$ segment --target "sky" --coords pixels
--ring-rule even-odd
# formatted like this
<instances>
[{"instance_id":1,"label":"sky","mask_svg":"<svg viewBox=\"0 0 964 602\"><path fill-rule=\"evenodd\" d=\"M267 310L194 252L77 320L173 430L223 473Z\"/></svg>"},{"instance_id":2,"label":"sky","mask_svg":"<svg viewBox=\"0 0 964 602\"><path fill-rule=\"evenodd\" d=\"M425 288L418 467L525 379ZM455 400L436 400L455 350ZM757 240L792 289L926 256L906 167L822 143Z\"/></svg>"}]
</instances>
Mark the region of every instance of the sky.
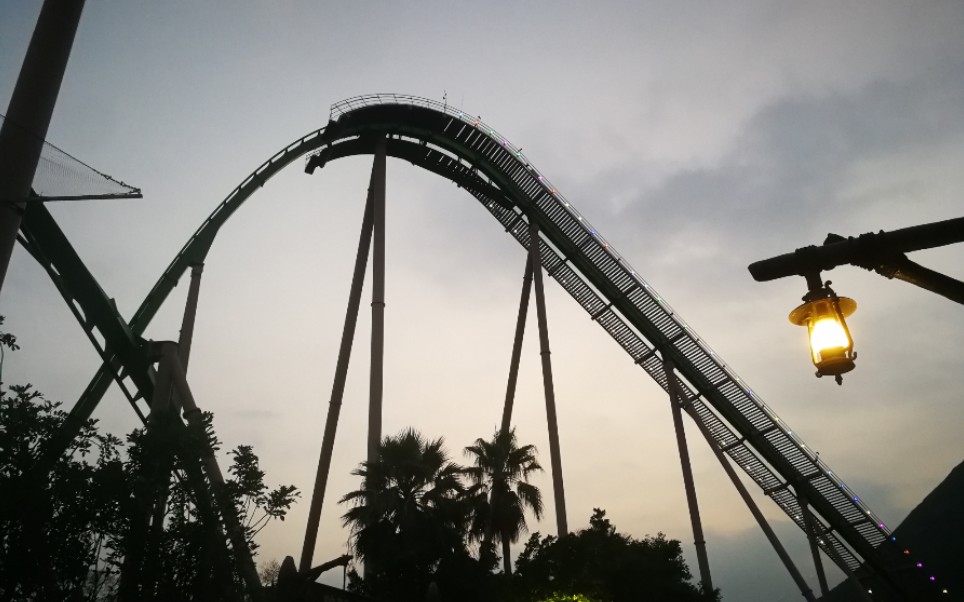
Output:
<instances>
[{"instance_id":1,"label":"sky","mask_svg":"<svg viewBox=\"0 0 964 602\"><path fill-rule=\"evenodd\" d=\"M964 323L959 305L926 291L850 266L825 273L839 294L855 298L860 309L849 321L859 358L842 386L813 376L803 331L786 320L806 289L802 277L756 284L745 268L754 261L822 242L829 231L846 236L960 217L964 206L964 5L958 2L485 2L89 2L85 8L47 139L101 171L143 189L144 199L50 203L49 208L105 291L128 318L185 241L224 197L266 158L328 121L330 104L362 93L395 92L433 98L476 114L524 150L531 161L792 429L889 525L894 526L963 459ZM260 533L260 561L299 555L343 320L371 158L340 159L308 177L298 161L257 192L222 230L206 262L188 378L199 405L212 412L224 448L253 444L271 484L295 484L304 494L286 520ZM461 448L493 433L500 418L525 255L473 198L446 181L398 160L388 160L385 435L413 425L430 437L443 436L454 459L464 461ZM696 565L667 397L554 282L547 282L549 328L570 529L585 528L594 507L602 507L619 530L640 537L661 532L682 541L692 571ZM6 360L5 380L29 383L70 407L100 362L43 270L18 246L0 296L0 311L24 348ZM687 427L714 583L729 600L797 600L800 595L695 428ZM341 527L339 497L360 485L350 473L364 457L370 326L367 300L362 307L315 557L318 562L343 554L350 533ZM520 441L537 445L548 468L548 442L534 312L530 313L514 419ZM7 0L0 9L0 107L9 100L41 3L31 0ZM767 497L753 493L813 588L817 579L803 535ZM187 286L185 278L145 334L155 340L176 339ZM138 424L120 393L112 389L95 414L103 428L122 435ZM962 245L911 254L917 262L961 279ZM532 531L554 532L552 503ZM546 473L535 480L549 497L552 486Z\"/></svg>"}]
</instances>

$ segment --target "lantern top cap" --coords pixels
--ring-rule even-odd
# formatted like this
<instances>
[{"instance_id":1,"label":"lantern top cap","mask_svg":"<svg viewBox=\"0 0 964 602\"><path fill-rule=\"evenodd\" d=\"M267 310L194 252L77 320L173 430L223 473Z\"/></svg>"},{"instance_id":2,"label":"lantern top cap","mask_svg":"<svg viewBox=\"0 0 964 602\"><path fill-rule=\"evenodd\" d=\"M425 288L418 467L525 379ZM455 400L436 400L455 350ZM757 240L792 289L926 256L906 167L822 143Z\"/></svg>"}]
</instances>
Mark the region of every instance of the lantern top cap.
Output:
<instances>
[{"instance_id":1,"label":"lantern top cap","mask_svg":"<svg viewBox=\"0 0 964 602\"><path fill-rule=\"evenodd\" d=\"M812 300L802 304L789 313L788 317L790 322L796 325L802 326L806 326L811 317L823 315L829 317L833 316L833 310L826 304L831 304L837 307L841 317L846 318L853 314L857 308L857 304L855 300L847 297L838 297L831 293L830 295Z\"/></svg>"}]
</instances>

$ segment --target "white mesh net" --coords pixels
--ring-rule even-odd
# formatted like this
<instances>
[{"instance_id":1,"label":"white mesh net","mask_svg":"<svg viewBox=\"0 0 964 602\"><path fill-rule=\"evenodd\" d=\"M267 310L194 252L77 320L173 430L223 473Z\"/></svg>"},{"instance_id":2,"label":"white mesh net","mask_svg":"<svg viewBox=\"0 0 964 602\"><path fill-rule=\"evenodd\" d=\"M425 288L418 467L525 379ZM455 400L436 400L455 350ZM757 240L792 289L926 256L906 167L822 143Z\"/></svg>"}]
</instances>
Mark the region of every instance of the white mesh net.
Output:
<instances>
[{"instance_id":1,"label":"white mesh net","mask_svg":"<svg viewBox=\"0 0 964 602\"><path fill-rule=\"evenodd\" d=\"M49 201L58 200L80 200L104 198L138 198L142 197L140 189L131 186L93 168L53 145L45 140L32 185L35 200ZM6 117L0 114L0 127L5 126Z\"/></svg>"}]
</instances>

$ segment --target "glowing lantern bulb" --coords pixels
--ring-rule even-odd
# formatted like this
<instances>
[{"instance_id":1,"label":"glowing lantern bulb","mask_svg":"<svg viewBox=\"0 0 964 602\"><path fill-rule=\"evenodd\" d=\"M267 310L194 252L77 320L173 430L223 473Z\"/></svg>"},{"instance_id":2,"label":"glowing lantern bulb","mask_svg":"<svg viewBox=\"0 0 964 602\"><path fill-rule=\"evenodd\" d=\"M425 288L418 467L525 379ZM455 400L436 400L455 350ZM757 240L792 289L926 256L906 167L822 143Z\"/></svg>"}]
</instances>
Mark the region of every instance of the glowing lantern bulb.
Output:
<instances>
[{"instance_id":1,"label":"glowing lantern bulb","mask_svg":"<svg viewBox=\"0 0 964 602\"><path fill-rule=\"evenodd\" d=\"M837 320L831 317L824 317L817 320L810 328L810 343L812 352L815 356L826 352L826 350L845 347L848 343L846 332Z\"/></svg>"},{"instance_id":2,"label":"glowing lantern bulb","mask_svg":"<svg viewBox=\"0 0 964 602\"><path fill-rule=\"evenodd\" d=\"M804 303L790 312L789 319L794 324L807 327L811 350L811 358L817 369L817 376L834 375L840 384L840 375L854 369L856 355L853 351L853 341L844 318L855 312L857 306L855 301L849 298L837 296L829 287L829 281L827 286L810 291L804 298Z\"/></svg>"}]
</instances>

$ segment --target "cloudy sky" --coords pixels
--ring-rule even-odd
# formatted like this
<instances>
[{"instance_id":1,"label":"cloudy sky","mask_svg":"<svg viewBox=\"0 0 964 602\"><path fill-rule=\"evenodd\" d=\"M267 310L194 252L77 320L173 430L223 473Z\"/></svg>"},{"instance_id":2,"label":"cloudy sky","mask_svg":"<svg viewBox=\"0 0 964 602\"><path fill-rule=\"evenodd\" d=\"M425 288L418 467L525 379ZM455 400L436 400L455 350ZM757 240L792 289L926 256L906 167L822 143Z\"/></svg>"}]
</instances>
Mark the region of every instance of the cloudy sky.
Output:
<instances>
[{"instance_id":1,"label":"cloudy sky","mask_svg":"<svg viewBox=\"0 0 964 602\"><path fill-rule=\"evenodd\" d=\"M931 293L854 268L839 268L825 276L861 306L850 322L860 359L842 387L813 377L802 332L785 319L806 289L802 278L755 284L745 267L756 260L822 241L829 231L848 236L958 217L964 207L964 7L958 2L901 3L359 2L112 2L88 0L47 139L95 167L143 189L144 200L62 203L49 206L84 260L125 316L129 316L194 229L247 174L285 145L327 122L329 104L373 91L407 93L447 101L481 117L523 149L530 159L788 424L888 523L895 526L963 458L964 323L960 306ZM337 350L371 159L338 160L310 177L296 163L258 192L221 233L206 263L189 378L200 406L213 411L225 447L253 443L272 483L293 483L307 493L286 521L262 531L261 560L299 554ZM407 164L391 160L388 167L388 254L385 433L411 425L446 440L455 459L476 437L490 435L499 419L524 260L522 250L463 190ZM547 297L570 528L585 527L593 507L603 507L620 530L641 536L662 531L683 541L693 571L695 565L668 403L660 389L552 282ZM18 247L0 298L0 311L24 348L5 365L7 381L31 383L71 406L99 364L96 355L43 271ZM730 600L796 600L800 596L695 429L688 429L714 581ZM336 499L359 484L349 473L365 455L369 318L362 311L315 559L336 557L347 544ZM0 105L8 102L41 3L9 0L0 9ZM516 414L519 437L549 455L537 348L531 335L524 351ZM803 536L772 503L757 496L813 587L816 583ZM153 339L176 339L187 286L184 281L146 333ZM105 427L121 435L137 424L121 396L114 390L95 413ZM961 278L961 245L912 255L929 267ZM552 510L533 530L554 531Z\"/></svg>"}]
</instances>

